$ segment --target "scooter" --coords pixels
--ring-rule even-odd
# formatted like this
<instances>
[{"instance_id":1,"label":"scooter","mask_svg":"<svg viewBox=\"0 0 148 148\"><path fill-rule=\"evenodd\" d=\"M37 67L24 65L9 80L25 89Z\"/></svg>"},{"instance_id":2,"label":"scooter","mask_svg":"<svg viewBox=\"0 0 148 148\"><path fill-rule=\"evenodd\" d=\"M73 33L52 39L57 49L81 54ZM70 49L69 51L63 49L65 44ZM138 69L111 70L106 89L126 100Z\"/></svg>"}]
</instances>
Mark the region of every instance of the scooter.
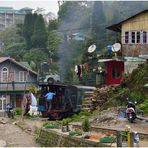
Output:
<instances>
[{"instance_id":1,"label":"scooter","mask_svg":"<svg viewBox=\"0 0 148 148\"><path fill-rule=\"evenodd\" d=\"M136 118L135 105L134 103L130 102L129 101L128 106L126 110L126 114L128 119L132 124Z\"/></svg>"}]
</instances>

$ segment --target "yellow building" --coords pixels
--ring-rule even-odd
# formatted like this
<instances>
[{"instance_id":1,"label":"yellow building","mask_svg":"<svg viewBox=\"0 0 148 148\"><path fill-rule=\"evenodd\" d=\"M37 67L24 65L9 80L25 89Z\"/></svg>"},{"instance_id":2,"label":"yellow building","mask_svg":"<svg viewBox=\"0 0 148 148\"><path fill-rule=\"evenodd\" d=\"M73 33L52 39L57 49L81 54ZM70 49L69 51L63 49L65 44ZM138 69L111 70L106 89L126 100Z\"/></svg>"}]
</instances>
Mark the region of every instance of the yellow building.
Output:
<instances>
[{"instance_id":1,"label":"yellow building","mask_svg":"<svg viewBox=\"0 0 148 148\"><path fill-rule=\"evenodd\" d=\"M143 10L145 11L142 11L116 24L110 25L112 26L107 27L107 29L121 33L122 55L128 62L129 60L131 65L130 72L131 72L133 68L136 68L139 63L144 62L147 58L148 60L148 10ZM124 62L126 67L126 63L129 67L129 63ZM127 70L127 66L125 69Z\"/></svg>"}]
</instances>

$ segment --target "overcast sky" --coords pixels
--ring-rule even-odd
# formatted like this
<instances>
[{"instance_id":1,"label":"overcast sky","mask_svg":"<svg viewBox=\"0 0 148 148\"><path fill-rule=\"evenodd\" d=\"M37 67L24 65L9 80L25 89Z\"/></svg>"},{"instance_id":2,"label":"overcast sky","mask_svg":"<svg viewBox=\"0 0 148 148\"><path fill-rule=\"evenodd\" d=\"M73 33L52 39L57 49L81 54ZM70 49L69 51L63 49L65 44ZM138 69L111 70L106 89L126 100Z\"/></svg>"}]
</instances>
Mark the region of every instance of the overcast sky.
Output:
<instances>
[{"instance_id":1,"label":"overcast sky","mask_svg":"<svg viewBox=\"0 0 148 148\"><path fill-rule=\"evenodd\" d=\"M0 6L6 6L10 7L9 6L14 8L15 9L19 9L25 7L29 7L35 9L38 7L40 8L44 8L46 11L47 12L52 12L56 14L57 16L58 8L58 4L57 0L0 0Z\"/></svg>"}]
</instances>

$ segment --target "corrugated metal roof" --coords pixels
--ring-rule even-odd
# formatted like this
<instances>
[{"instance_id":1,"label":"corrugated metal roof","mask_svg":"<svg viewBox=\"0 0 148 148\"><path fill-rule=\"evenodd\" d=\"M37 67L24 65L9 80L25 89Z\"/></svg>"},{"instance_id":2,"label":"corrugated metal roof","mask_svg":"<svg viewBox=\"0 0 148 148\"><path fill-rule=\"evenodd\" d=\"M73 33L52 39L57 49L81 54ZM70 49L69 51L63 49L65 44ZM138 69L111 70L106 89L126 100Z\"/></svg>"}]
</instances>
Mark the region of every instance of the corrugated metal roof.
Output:
<instances>
[{"instance_id":1,"label":"corrugated metal roof","mask_svg":"<svg viewBox=\"0 0 148 148\"><path fill-rule=\"evenodd\" d=\"M125 61L137 62L141 61L139 62L145 62L146 60L144 58L136 57L124 57Z\"/></svg>"},{"instance_id":2,"label":"corrugated metal roof","mask_svg":"<svg viewBox=\"0 0 148 148\"><path fill-rule=\"evenodd\" d=\"M18 65L23 68L26 69L31 72L37 75L37 73L26 66L20 63L9 57L0 57L0 63L5 62L3 61L9 60L17 65Z\"/></svg>"},{"instance_id":3,"label":"corrugated metal roof","mask_svg":"<svg viewBox=\"0 0 148 148\"><path fill-rule=\"evenodd\" d=\"M74 86L80 89L87 89L90 90L88 89L95 90L96 90L96 87L91 86L87 86L75 85L71 85Z\"/></svg>"},{"instance_id":4,"label":"corrugated metal roof","mask_svg":"<svg viewBox=\"0 0 148 148\"><path fill-rule=\"evenodd\" d=\"M114 24L110 26L106 27L106 29L112 30L117 32L121 32L121 27L122 23L123 23L141 14L144 13L148 12L147 8L146 10L144 10L126 19L116 24Z\"/></svg>"},{"instance_id":5,"label":"corrugated metal roof","mask_svg":"<svg viewBox=\"0 0 148 148\"><path fill-rule=\"evenodd\" d=\"M99 63L103 62L116 61L124 61L120 59L99 59L98 61Z\"/></svg>"}]
</instances>

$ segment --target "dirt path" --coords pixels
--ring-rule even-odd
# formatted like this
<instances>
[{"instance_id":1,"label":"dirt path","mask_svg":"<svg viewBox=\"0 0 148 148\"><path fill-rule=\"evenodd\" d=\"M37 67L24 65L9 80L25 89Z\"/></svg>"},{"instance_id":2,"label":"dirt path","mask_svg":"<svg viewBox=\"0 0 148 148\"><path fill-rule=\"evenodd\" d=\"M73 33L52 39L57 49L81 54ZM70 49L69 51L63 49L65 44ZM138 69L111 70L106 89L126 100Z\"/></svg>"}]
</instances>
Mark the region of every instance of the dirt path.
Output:
<instances>
[{"instance_id":1,"label":"dirt path","mask_svg":"<svg viewBox=\"0 0 148 148\"><path fill-rule=\"evenodd\" d=\"M40 145L36 144L34 136L29 134L28 133L24 131L16 125L15 126L11 120L10 120L4 124L0 123L0 140L2 140L6 141L7 146L10 147L36 147ZM8 120L7 118L6 120Z\"/></svg>"}]
</instances>

